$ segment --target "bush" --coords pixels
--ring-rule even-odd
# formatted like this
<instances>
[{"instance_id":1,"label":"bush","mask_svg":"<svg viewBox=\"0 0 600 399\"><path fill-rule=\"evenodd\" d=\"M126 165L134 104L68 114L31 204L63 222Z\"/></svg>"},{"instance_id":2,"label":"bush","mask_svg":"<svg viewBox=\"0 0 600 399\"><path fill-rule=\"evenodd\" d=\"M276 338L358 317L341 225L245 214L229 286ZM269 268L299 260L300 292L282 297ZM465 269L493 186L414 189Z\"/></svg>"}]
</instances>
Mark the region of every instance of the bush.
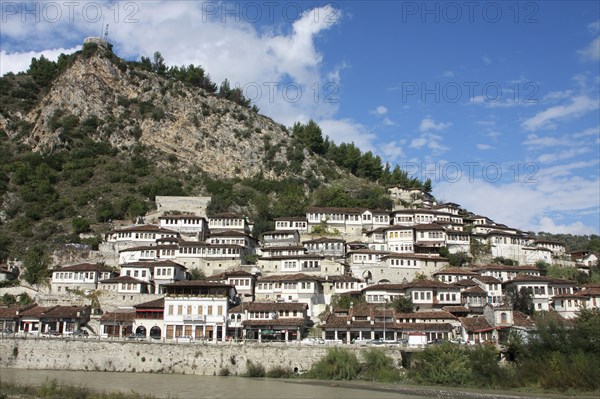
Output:
<instances>
[{"instance_id":1,"label":"bush","mask_svg":"<svg viewBox=\"0 0 600 399\"><path fill-rule=\"evenodd\" d=\"M286 368L278 366L269 370L266 374L267 377L272 378L289 378L293 373L287 368Z\"/></svg>"},{"instance_id":2,"label":"bush","mask_svg":"<svg viewBox=\"0 0 600 399\"><path fill-rule=\"evenodd\" d=\"M421 352L414 353L411 361L409 374L416 382L421 383L437 385L460 386L466 386L471 380L471 373L470 360L467 352L458 346L449 343L445 343L441 345L430 346Z\"/></svg>"},{"instance_id":3,"label":"bush","mask_svg":"<svg viewBox=\"0 0 600 399\"><path fill-rule=\"evenodd\" d=\"M401 376L399 370L394 367L393 359L386 355L384 351L380 349L374 348L367 351L364 355L364 364L362 365L361 378L362 379L373 381L388 382L396 382L400 380Z\"/></svg>"},{"instance_id":4,"label":"bush","mask_svg":"<svg viewBox=\"0 0 600 399\"><path fill-rule=\"evenodd\" d=\"M245 377L254 378L258 378L265 377L266 374L264 366L260 364L254 364L251 360L247 360Z\"/></svg>"},{"instance_id":5,"label":"bush","mask_svg":"<svg viewBox=\"0 0 600 399\"><path fill-rule=\"evenodd\" d=\"M356 380L359 375L361 367L355 354L345 349L335 348L328 349L328 351L326 356L314 365L306 374L307 377L312 378L331 380Z\"/></svg>"},{"instance_id":6,"label":"bush","mask_svg":"<svg viewBox=\"0 0 600 399\"><path fill-rule=\"evenodd\" d=\"M83 218L79 217L72 220L72 225L74 234L78 234L90 232L91 230L89 221Z\"/></svg>"}]
</instances>

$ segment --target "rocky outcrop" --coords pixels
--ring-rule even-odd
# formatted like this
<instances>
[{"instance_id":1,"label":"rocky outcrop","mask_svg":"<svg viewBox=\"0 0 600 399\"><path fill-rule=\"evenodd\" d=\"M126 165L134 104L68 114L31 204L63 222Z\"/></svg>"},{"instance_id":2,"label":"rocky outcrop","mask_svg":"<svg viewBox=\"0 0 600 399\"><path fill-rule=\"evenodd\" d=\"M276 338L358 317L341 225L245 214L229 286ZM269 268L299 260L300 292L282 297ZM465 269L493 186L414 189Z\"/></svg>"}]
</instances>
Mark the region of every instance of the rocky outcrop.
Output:
<instances>
[{"instance_id":1,"label":"rocky outcrop","mask_svg":"<svg viewBox=\"0 0 600 399\"><path fill-rule=\"evenodd\" d=\"M66 145L65 128L56 123L67 114L76 116L80 124L94 117L98 119L84 133L98 140L105 140L118 149L128 149L138 142L162 152L172 159L176 159L183 170L200 170L216 177L251 177L261 173L267 178L277 179L290 175L291 169L286 155L294 141L285 127L244 107L198 88L128 65L109 51L100 48L90 56L79 55L74 61L53 83L49 91L27 115L15 116L33 125L32 133L23 139L37 151L52 151ZM300 151L301 166L296 165L294 172L298 177L310 172L321 179L316 157L303 147L296 147L296 152ZM11 125L5 120L4 126Z\"/></svg>"}]
</instances>

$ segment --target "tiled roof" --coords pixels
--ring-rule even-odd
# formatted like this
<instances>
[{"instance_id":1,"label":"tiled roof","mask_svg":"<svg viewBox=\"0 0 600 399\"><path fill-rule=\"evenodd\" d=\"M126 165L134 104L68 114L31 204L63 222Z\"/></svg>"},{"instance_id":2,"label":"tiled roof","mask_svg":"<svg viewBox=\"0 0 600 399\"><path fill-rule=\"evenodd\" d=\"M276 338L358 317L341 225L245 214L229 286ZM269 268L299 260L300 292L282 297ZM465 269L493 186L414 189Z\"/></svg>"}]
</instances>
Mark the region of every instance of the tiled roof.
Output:
<instances>
[{"instance_id":1,"label":"tiled roof","mask_svg":"<svg viewBox=\"0 0 600 399\"><path fill-rule=\"evenodd\" d=\"M138 225L136 226L127 227L113 230L109 233L130 232L144 232L165 233L169 233L177 235L178 233L173 230L166 229L156 225Z\"/></svg>"},{"instance_id":2,"label":"tiled roof","mask_svg":"<svg viewBox=\"0 0 600 399\"><path fill-rule=\"evenodd\" d=\"M208 219L244 219L244 217L239 215L235 213L229 212L224 212L226 213L221 213L213 215L214 216L209 216Z\"/></svg>"},{"instance_id":3,"label":"tiled roof","mask_svg":"<svg viewBox=\"0 0 600 399\"><path fill-rule=\"evenodd\" d=\"M487 296L487 292L479 286L474 286L469 288L468 288L463 291L462 292L463 295L484 296Z\"/></svg>"},{"instance_id":4,"label":"tiled roof","mask_svg":"<svg viewBox=\"0 0 600 399\"><path fill-rule=\"evenodd\" d=\"M483 283L490 284L500 284L503 282L492 276L477 276L472 279L476 280L475 279Z\"/></svg>"},{"instance_id":5,"label":"tiled roof","mask_svg":"<svg viewBox=\"0 0 600 399\"><path fill-rule=\"evenodd\" d=\"M441 261L446 261L449 259L436 255L419 254L413 253L389 253L391 254L381 256L381 259L418 259L422 260Z\"/></svg>"},{"instance_id":6,"label":"tiled roof","mask_svg":"<svg viewBox=\"0 0 600 399\"><path fill-rule=\"evenodd\" d=\"M303 326L306 322L304 318L279 318L272 320L262 320L258 319L246 320L241 323L246 327L257 327L262 326L266 327L283 326L293 326L298 327Z\"/></svg>"},{"instance_id":7,"label":"tiled roof","mask_svg":"<svg viewBox=\"0 0 600 399\"><path fill-rule=\"evenodd\" d=\"M367 208L353 208L331 207L309 207L306 212L309 213L339 213L348 214L352 213L353 214L366 212Z\"/></svg>"},{"instance_id":8,"label":"tiled roof","mask_svg":"<svg viewBox=\"0 0 600 399\"><path fill-rule=\"evenodd\" d=\"M275 275L263 277L259 278L259 282L264 282L268 281L269 282L274 281L272 282L285 281L306 281L310 280L315 281L321 281L325 278L320 277L301 273L286 275Z\"/></svg>"},{"instance_id":9,"label":"tiled roof","mask_svg":"<svg viewBox=\"0 0 600 399\"><path fill-rule=\"evenodd\" d=\"M130 276L121 276L113 278L107 279L100 281L100 283L132 283L145 284L149 284L148 282L140 280Z\"/></svg>"},{"instance_id":10,"label":"tiled roof","mask_svg":"<svg viewBox=\"0 0 600 399\"><path fill-rule=\"evenodd\" d=\"M214 233L209 234L209 237L247 237L253 239L255 238L247 234L240 231L228 230L226 231L225 231Z\"/></svg>"},{"instance_id":11,"label":"tiled roof","mask_svg":"<svg viewBox=\"0 0 600 399\"><path fill-rule=\"evenodd\" d=\"M420 311L422 312L404 313L398 313L394 315L395 318L400 319L420 319L424 320L441 319L456 319L456 317L447 311Z\"/></svg>"},{"instance_id":12,"label":"tiled roof","mask_svg":"<svg viewBox=\"0 0 600 399\"><path fill-rule=\"evenodd\" d=\"M431 223L433 224L420 224L413 226L415 230L419 231L434 230L444 230L444 229L441 225Z\"/></svg>"},{"instance_id":13,"label":"tiled roof","mask_svg":"<svg viewBox=\"0 0 600 399\"><path fill-rule=\"evenodd\" d=\"M462 275L469 276L478 275L470 269L464 268L446 268L433 273L434 277L436 275Z\"/></svg>"},{"instance_id":14,"label":"tiled roof","mask_svg":"<svg viewBox=\"0 0 600 399\"><path fill-rule=\"evenodd\" d=\"M89 307L67 306L58 306L44 313L43 318L77 318L89 313Z\"/></svg>"},{"instance_id":15,"label":"tiled roof","mask_svg":"<svg viewBox=\"0 0 600 399\"><path fill-rule=\"evenodd\" d=\"M309 243L332 243L332 242L336 243L338 242L343 243L346 241L345 240L340 238L322 237L318 237L320 238L303 241L304 244Z\"/></svg>"},{"instance_id":16,"label":"tiled roof","mask_svg":"<svg viewBox=\"0 0 600 399\"><path fill-rule=\"evenodd\" d=\"M459 319L461 323L466 330L470 332L479 332L486 331L494 329L493 328L486 319L482 316L478 316L474 317L460 317Z\"/></svg>"},{"instance_id":17,"label":"tiled roof","mask_svg":"<svg viewBox=\"0 0 600 399\"><path fill-rule=\"evenodd\" d=\"M120 267L122 268L133 267L145 267L149 268L162 267L177 267L181 268L186 269L186 267L180 264L170 260L156 260L154 261L141 261L122 264Z\"/></svg>"},{"instance_id":18,"label":"tiled roof","mask_svg":"<svg viewBox=\"0 0 600 399\"><path fill-rule=\"evenodd\" d=\"M17 314L18 311L21 315L23 313L22 312L32 308L37 307L37 306L38 305L34 304L33 305L29 305L23 306L19 305L1 306L0 307L0 319L13 319L18 317Z\"/></svg>"},{"instance_id":19,"label":"tiled roof","mask_svg":"<svg viewBox=\"0 0 600 399\"><path fill-rule=\"evenodd\" d=\"M45 313L58 306L45 307L41 306L37 306L32 308L19 312L19 316L24 317L42 317Z\"/></svg>"},{"instance_id":20,"label":"tiled roof","mask_svg":"<svg viewBox=\"0 0 600 399\"><path fill-rule=\"evenodd\" d=\"M362 281L358 278L352 276L346 275L328 275L326 276L325 277L325 281L338 282L359 282Z\"/></svg>"},{"instance_id":21,"label":"tiled roof","mask_svg":"<svg viewBox=\"0 0 600 399\"><path fill-rule=\"evenodd\" d=\"M191 214L180 214L176 215L172 214L164 214L157 219L164 219L205 219L204 217Z\"/></svg>"},{"instance_id":22,"label":"tiled roof","mask_svg":"<svg viewBox=\"0 0 600 399\"><path fill-rule=\"evenodd\" d=\"M407 288L456 288L451 285L435 280L414 280L411 282L406 284Z\"/></svg>"},{"instance_id":23,"label":"tiled roof","mask_svg":"<svg viewBox=\"0 0 600 399\"><path fill-rule=\"evenodd\" d=\"M164 308L164 298L160 298L158 299L134 305L134 308L139 309L160 308Z\"/></svg>"},{"instance_id":24,"label":"tiled roof","mask_svg":"<svg viewBox=\"0 0 600 399\"><path fill-rule=\"evenodd\" d=\"M517 310L513 311L513 324L515 327L519 327L526 328L530 329L535 327L535 323L530 317L523 313Z\"/></svg>"},{"instance_id":25,"label":"tiled roof","mask_svg":"<svg viewBox=\"0 0 600 399\"><path fill-rule=\"evenodd\" d=\"M519 274L513 279L504 283L505 284L518 283L523 282L527 283L528 282L542 282L553 284L562 284L573 285L577 284L574 281L562 279L559 279L547 276L536 276L524 274Z\"/></svg>"},{"instance_id":26,"label":"tiled roof","mask_svg":"<svg viewBox=\"0 0 600 399\"><path fill-rule=\"evenodd\" d=\"M444 306L442 309L448 312L453 313L469 313L470 311L469 309L463 306Z\"/></svg>"},{"instance_id":27,"label":"tiled roof","mask_svg":"<svg viewBox=\"0 0 600 399\"><path fill-rule=\"evenodd\" d=\"M537 266L533 265L513 266L496 264L495 264L488 264L484 265L475 266L472 270L479 271L493 270L504 271L524 272L527 271L539 271L539 268Z\"/></svg>"},{"instance_id":28,"label":"tiled roof","mask_svg":"<svg viewBox=\"0 0 600 399\"><path fill-rule=\"evenodd\" d=\"M19 316L25 317L48 318L74 318L79 317L84 314L88 312L89 308L88 307L66 306L57 306L48 307L38 306L19 312ZM79 312L79 316L77 315Z\"/></svg>"},{"instance_id":29,"label":"tiled roof","mask_svg":"<svg viewBox=\"0 0 600 399\"><path fill-rule=\"evenodd\" d=\"M307 221L307 218L305 217L280 217L273 220L278 221Z\"/></svg>"},{"instance_id":30,"label":"tiled roof","mask_svg":"<svg viewBox=\"0 0 600 399\"><path fill-rule=\"evenodd\" d=\"M289 255L281 255L275 256L261 257L258 259L267 261L270 260L275 260L296 259L324 259L325 257L324 255L305 253L301 253L303 254Z\"/></svg>"},{"instance_id":31,"label":"tiled roof","mask_svg":"<svg viewBox=\"0 0 600 399\"><path fill-rule=\"evenodd\" d=\"M249 272L242 270L239 270L235 271L228 271L217 274L207 277L207 280L215 281L216 280L224 280L230 277L251 277L255 276L255 275Z\"/></svg>"},{"instance_id":32,"label":"tiled roof","mask_svg":"<svg viewBox=\"0 0 600 399\"><path fill-rule=\"evenodd\" d=\"M162 285L162 287L204 287L209 288L213 287L222 288L232 288L233 286L226 284L212 281L200 280L184 280L166 284Z\"/></svg>"},{"instance_id":33,"label":"tiled roof","mask_svg":"<svg viewBox=\"0 0 600 399\"><path fill-rule=\"evenodd\" d=\"M136 313L134 312L109 312L111 313L106 313L101 316L100 321L103 322L132 322L134 321L136 317Z\"/></svg>"},{"instance_id":34,"label":"tiled roof","mask_svg":"<svg viewBox=\"0 0 600 399\"><path fill-rule=\"evenodd\" d=\"M81 264L74 265L68 266L64 266L64 267L52 270L53 272L58 271L112 271L112 269L104 265L93 264L87 263L83 263Z\"/></svg>"},{"instance_id":35,"label":"tiled roof","mask_svg":"<svg viewBox=\"0 0 600 399\"><path fill-rule=\"evenodd\" d=\"M369 286L362 289L362 292L375 291L404 291L406 288L406 283L397 284L393 284L389 283L391 284L378 284Z\"/></svg>"},{"instance_id":36,"label":"tiled roof","mask_svg":"<svg viewBox=\"0 0 600 399\"><path fill-rule=\"evenodd\" d=\"M133 247L125 248L121 250L119 250L119 253L126 252L138 251L147 250L151 250L170 249L174 249L174 250L178 249L178 245L157 245L153 246L145 246Z\"/></svg>"}]
</instances>

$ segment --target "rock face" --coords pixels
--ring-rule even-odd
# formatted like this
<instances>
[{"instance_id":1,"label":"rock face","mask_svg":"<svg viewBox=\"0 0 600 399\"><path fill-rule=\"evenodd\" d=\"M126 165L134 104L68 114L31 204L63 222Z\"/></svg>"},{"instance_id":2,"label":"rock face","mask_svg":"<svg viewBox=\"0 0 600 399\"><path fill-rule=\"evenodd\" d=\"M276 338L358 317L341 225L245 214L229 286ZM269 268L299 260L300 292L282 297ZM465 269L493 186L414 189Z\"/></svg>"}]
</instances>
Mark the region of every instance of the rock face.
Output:
<instances>
[{"instance_id":1,"label":"rock face","mask_svg":"<svg viewBox=\"0 0 600 399\"><path fill-rule=\"evenodd\" d=\"M128 65L106 49L100 48L87 58L81 54L54 82L48 93L27 115L14 117L33 124L32 133L22 139L36 151L52 151L65 145L64 128L56 123L63 115L75 115L80 124L94 116L99 119L85 133L96 140L106 140L119 149L130 148L138 142L177 157L181 167L187 171L195 167L215 177L251 177L261 173L267 178L278 179L289 175L291 168L297 176L311 170L320 179L315 157L302 147L295 148L296 167L292 169L286 155L293 141L287 129L271 120L235 103L194 87ZM7 120L0 122L11 136Z\"/></svg>"}]
</instances>

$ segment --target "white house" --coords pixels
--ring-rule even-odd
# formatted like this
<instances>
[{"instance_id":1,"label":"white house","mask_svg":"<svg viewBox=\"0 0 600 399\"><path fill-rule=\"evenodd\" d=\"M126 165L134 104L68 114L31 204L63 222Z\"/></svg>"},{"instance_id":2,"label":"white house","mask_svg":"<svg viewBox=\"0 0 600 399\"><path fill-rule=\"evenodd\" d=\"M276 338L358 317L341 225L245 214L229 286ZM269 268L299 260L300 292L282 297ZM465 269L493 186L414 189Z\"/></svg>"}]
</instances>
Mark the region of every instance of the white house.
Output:
<instances>
[{"instance_id":1,"label":"white house","mask_svg":"<svg viewBox=\"0 0 600 399\"><path fill-rule=\"evenodd\" d=\"M207 220L204 217L200 216L185 214L180 214L176 215L172 214L167 214L159 217L160 227L162 228L176 231L183 235L192 236L198 240L204 240L206 236L208 228Z\"/></svg>"},{"instance_id":2,"label":"white house","mask_svg":"<svg viewBox=\"0 0 600 399\"><path fill-rule=\"evenodd\" d=\"M237 304L236 299L237 295L235 287L227 284L197 280L199 281L182 281L164 285L165 292L164 305L164 338L171 339L182 337L192 337L192 339L218 340L225 341L226 337L229 309Z\"/></svg>"},{"instance_id":3,"label":"white house","mask_svg":"<svg viewBox=\"0 0 600 399\"><path fill-rule=\"evenodd\" d=\"M307 250L307 253L313 255L319 255L327 257L338 258L343 258L345 255L345 240L339 238L325 237L321 237L316 239L308 240L302 242L304 246Z\"/></svg>"},{"instance_id":4,"label":"white house","mask_svg":"<svg viewBox=\"0 0 600 399\"><path fill-rule=\"evenodd\" d=\"M208 218L209 229L212 233L221 231L234 230L249 233L251 229L248 221L245 216L241 216L237 214L233 213L220 213L222 214L217 214Z\"/></svg>"},{"instance_id":5,"label":"white house","mask_svg":"<svg viewBox=\"0 0 600 399\"><path fill-rule=\"evenodd\" d=\"M550 304L554 296L574 294L575 282L568 280L560 279L544 276L518 275L513 279L504 283L505 291L509 287L513 287L519 293L523 288L527 290L532 297L535 311L550 310Z\"/></svg>"},{"instance_id":6,"label":"white house","mask_svg":"<svg viewBox=\"0 0 600 399\"><path fill-rule=\"evenodd\" d=\"M306 217L282 217L275 219L275 230L279 231L280 229L285 231L290 230L296 230L301 233L304 234L308 233L308 222Z\"/></svg>"},{"instance_id":7,"label":"white house","mask_svg":"<svg viewBox=\"0 0 600 399\"><path fill-rule=\"evenodd\" d=\"M103 265L84 263L75 265L63 267L52 271L51 284L51 291L59 293L66 292L69 290L94 290L98 289L99 281L114 277L118 274L110 268Z\"/></svg>"},{"instance_id":8,"label":"white house","mask_svg":"<svg viewBox=\"0 0 600 399\"><path fill-rule=\"evenodd\" d=\"M256 285L255 292L256 301L300 302L308 304L308 316L313 318L325 310L325 300L321 278L316 276L299 273L291 275L276 275L259 278Z\"/></svg>"}]
</instances>

